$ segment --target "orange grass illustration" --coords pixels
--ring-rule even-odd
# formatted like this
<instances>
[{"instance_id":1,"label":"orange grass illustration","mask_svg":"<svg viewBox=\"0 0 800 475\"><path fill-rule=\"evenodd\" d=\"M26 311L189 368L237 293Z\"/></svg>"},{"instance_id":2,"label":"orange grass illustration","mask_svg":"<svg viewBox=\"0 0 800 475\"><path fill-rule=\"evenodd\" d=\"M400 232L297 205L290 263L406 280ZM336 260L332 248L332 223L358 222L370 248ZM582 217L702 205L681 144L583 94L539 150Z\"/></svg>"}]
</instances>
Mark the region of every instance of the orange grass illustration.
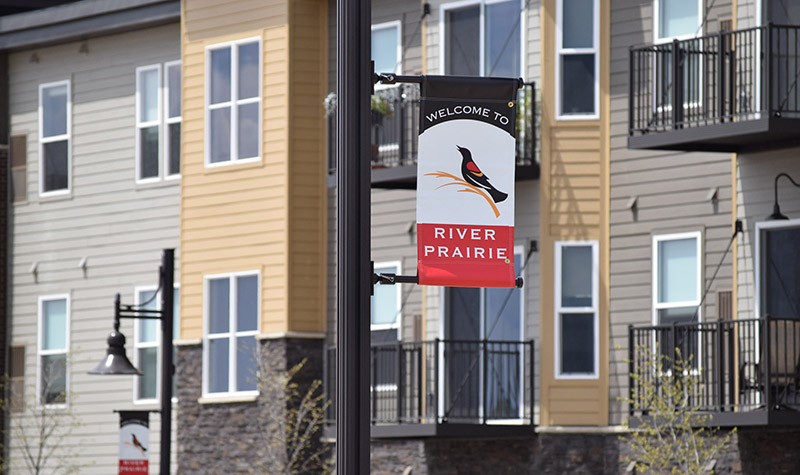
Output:
<instances>
[{"instance_id":1,"label":"orange grass illustration","mask_svg":"<svg viewBox=\"0 0 800 475\"><path fill-rule=\"evenodd\" d=\"M479 188L470 184L463 179L442 171L437 171L439 172L426 174L425 176L433 176L437 178L449 178L453 180L453 182L446 183L437 187L437 189L447 186L455 185L458 186L464 186L464 189L456 190L459 192L475 193L483 197L492 208L496 218L500 216L500 213L497 207L491 198Z\"/></svg>"}]
</instances>

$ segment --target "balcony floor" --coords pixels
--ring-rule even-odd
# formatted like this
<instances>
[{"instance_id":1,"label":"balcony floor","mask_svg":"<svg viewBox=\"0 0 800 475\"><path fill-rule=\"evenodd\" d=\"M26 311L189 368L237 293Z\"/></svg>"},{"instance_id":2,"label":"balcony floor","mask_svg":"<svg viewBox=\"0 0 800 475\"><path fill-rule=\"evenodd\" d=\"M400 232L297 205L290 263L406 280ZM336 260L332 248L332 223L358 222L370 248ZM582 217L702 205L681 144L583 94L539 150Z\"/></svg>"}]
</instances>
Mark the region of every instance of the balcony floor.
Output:
<instances>
[{"instance_id":1,"label":"balcony floor","mask_svg":"<svg viewBox=\"0 0 800 475\"><path fill-rule=\"evenodd\" d=\"M800 144L800 118L765 117L757 119L694 126L681 129L673 129L630 136L628 144L631 149L727 152L745 152L784 148Z\"/></svg>"},{"instance_id":2,"label":"balcony floor","mask_svg":"<svg viewBox=\"0 0 800 475\"><path fill-rule=\"evenodd\" d=\"M406 424L371 424L371 438L376 439L409 438L426 438L430 437L447 438L488 438L521 437L535 435L535 426L530 424L490 424L468 423L410 423ZM336 438L336 426L330 425L325 428L325 436L329 438Z\"/></svg>"}]
</instances>

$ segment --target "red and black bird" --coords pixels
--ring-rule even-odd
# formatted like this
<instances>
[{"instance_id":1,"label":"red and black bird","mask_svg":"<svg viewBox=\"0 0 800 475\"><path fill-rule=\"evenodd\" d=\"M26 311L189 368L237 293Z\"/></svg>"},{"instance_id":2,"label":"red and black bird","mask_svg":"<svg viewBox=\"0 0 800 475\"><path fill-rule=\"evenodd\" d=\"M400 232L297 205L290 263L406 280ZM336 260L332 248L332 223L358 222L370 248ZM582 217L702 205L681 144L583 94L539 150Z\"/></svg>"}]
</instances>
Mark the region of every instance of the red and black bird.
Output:
<instances>
[{"instance_id":1,"label":"red and black bird","mask_svg":"<svg viewBox=\"0 0 800 475\"><path fill-rule=\"evenodd\" d=\"M141 443L138 439L135 434L131 434L134 447L135 447L142 451L143 453L147 451L147 450Z\"/></svg>"},{"instance_id":2,"label":"red and black bird","mask_svg":"<svg viewBox=\"0 0 800 475\"><path fill-rule=\"evenodd\" d=\"M469 149L457 145L457 149L461 154L463 158L461 168L462 175L465 181L472 185L485 190L490 194L495 203L500 203L506 199L508 195L496 189L490 182L488 177L480 169L474 161L471 153Z\"/></svg>"}]
</instances>

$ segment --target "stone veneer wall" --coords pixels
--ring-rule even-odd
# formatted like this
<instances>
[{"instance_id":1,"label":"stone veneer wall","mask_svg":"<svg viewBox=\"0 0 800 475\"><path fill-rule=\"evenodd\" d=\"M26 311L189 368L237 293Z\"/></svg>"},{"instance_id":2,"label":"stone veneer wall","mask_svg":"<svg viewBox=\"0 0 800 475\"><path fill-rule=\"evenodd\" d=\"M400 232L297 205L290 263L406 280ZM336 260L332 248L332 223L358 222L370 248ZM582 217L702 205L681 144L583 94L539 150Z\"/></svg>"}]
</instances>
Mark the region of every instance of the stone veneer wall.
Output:
<instances>
[{"instance_id":1,"label":"stone veneer wall","mask_svg":"<svg viewBox=\"0 0 800 475\"><path fill-rule=\"evenodd\" d=\"M371 448L371 473L377 475L402 474L408 475L519 474L626 474L628 464L625 460L629 449L618 434L565 434L541 433L531 437L502 439L419 439L373 440ZM797 474L800 466L800 430L790 429L741 428L734 436L729 451L717 456L713 474Z\"/></svg>"},{"instance_id":2,"label":"stone veneer wall","mask_svg":"<svg viewBox=\"0 0 800 475\"><path fill-rule=\"evenodd\" d=\"M263 450L266 430L259 422L259 414L266 404L279 400L278 395L261 394L252 402L214 403L199 404L198 400L202 394L202 345L179 346L176 368L178 407L177 437L178 449L178 474L217 474L250 473ZM306 358L307 362L294 380L301 389L301 395L314 379L322 379L322 357L323 339L288 339L284 338L261 341L261 354L275 371L285 371Z\"/></svg>"}]
</instances>

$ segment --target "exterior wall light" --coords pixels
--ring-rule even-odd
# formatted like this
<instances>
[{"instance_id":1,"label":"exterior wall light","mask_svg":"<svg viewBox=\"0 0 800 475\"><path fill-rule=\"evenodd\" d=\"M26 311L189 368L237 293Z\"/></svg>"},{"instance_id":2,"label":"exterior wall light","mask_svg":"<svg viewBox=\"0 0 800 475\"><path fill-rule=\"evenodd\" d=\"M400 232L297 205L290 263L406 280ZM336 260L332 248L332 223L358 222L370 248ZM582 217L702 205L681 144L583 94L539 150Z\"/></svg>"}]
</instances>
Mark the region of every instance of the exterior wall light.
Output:
<instances>
[{"instance_id":1,"label":"exterior wall light","mask_svg":"<svg viewBox=\"0 0 800 475\"><path fill-rule=\"evenodd\" d=\"M786 177L795 187L800 187L800 183L795 181L786 173L781 172L775 177L774 184L774 200L773 213L767 217L767 220L788 220L789 218L781 213L778 198L778 182L780 177Z\"/></svg>"}]
</instances>

